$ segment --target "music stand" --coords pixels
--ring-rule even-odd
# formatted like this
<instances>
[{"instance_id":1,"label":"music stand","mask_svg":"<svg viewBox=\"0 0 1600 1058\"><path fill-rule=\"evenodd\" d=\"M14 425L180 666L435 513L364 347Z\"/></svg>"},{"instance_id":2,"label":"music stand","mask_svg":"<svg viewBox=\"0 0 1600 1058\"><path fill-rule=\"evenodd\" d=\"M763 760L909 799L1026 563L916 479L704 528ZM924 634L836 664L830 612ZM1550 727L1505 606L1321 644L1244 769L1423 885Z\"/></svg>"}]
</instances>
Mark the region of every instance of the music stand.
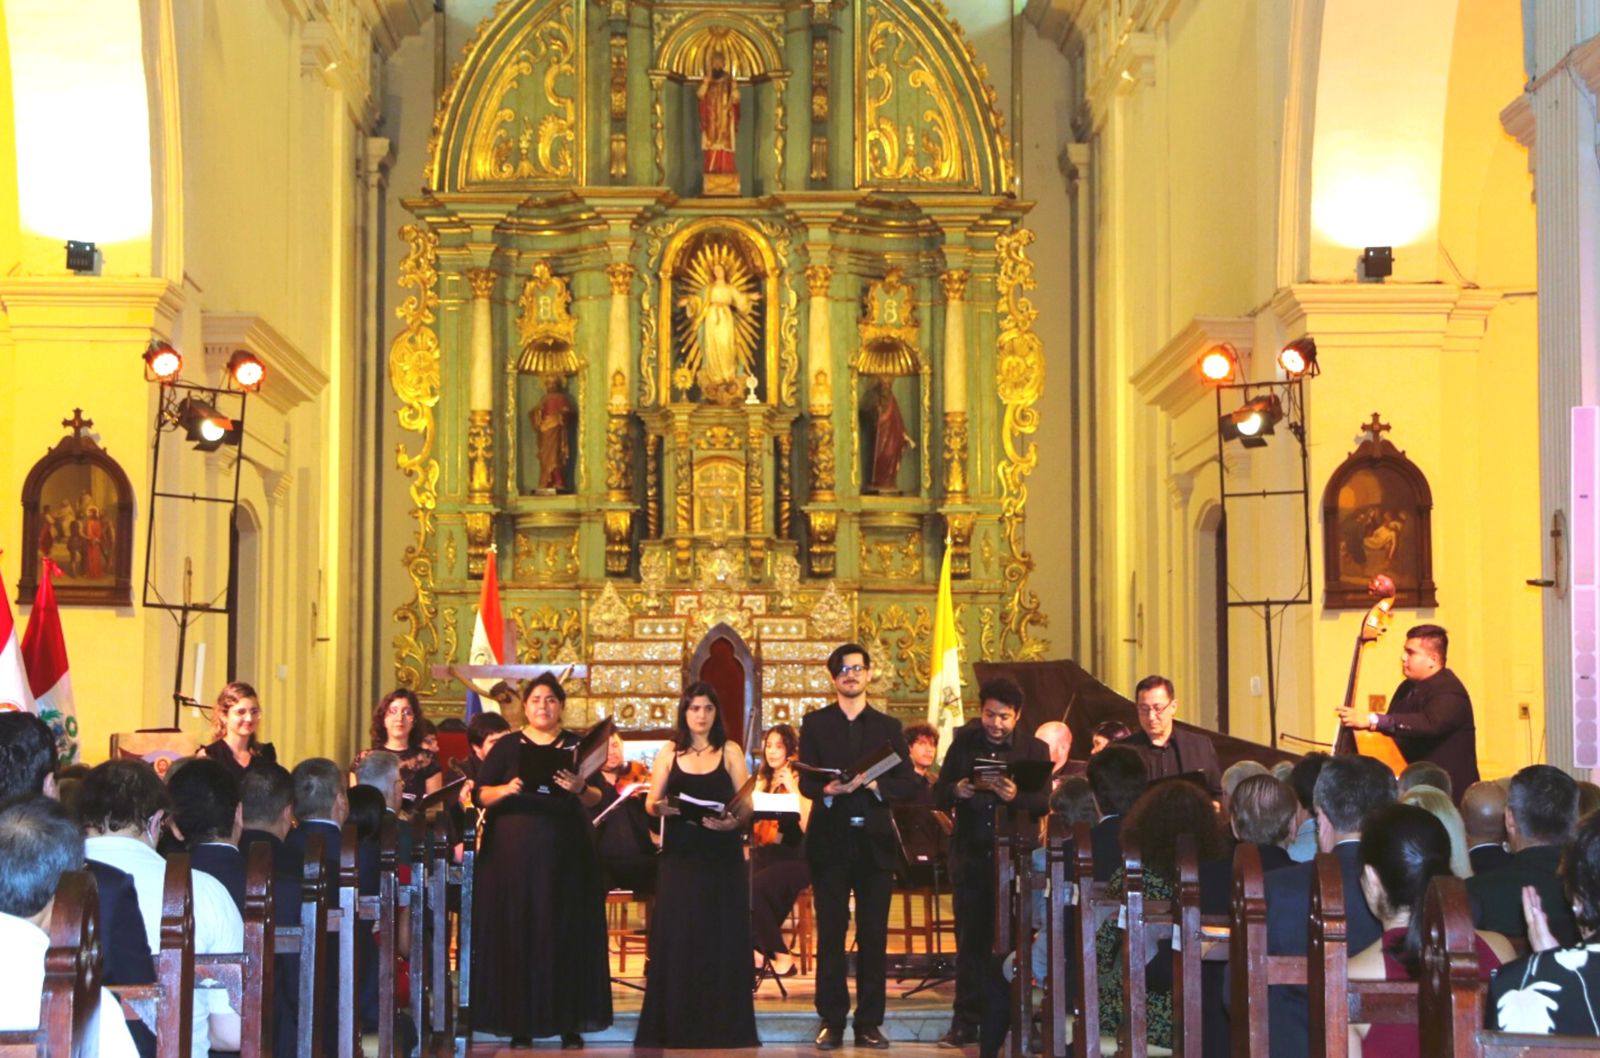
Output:
<instances>
[{"instance_id":1,"label":"music stand","mask_svg":"<svg viewBox=\"0 0 1600 1058\"><path fill-rule=\"evenodd\" d=\"M893 806L892 824L902 856L903 872L909 888L926 875L932 890L934 920L930 923L931 949L926 974L901 996L906 998L955 979L954 965L944 958L939 930L941 892L940 877L947 870L950 836L945 815L928 805L901 804ZM901 975L896 983L907 979Z\"/></svg>"}]
</instances>

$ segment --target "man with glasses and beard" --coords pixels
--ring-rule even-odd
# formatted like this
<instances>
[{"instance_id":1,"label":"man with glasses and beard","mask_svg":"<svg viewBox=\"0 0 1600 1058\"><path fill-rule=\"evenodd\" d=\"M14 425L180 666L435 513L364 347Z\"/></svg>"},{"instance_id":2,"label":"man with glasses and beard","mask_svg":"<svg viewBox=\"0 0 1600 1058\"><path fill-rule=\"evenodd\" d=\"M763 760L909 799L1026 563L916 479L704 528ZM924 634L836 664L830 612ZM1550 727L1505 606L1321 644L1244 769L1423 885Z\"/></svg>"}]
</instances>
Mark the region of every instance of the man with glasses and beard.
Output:
<instances>
[{"instance_id":1,"label":"man with glasses and beard","mask_svg":"<svg viewBox=\"0 0 1600 1058\"><path fill-rule=\"evenodd\" d=\"M1121 744L1136 749L1144 758L1150 780L1195 773L1202 777L1213 799L1221 798L1221 776L1219 763L1212 741L1202 733L1175 730L1174 720L1178 705L1172 681L1161 675L1150 675L1139 681L1135 690L1135 703L1141 731L1124 740Z\"/></svg>"}]
</instances>

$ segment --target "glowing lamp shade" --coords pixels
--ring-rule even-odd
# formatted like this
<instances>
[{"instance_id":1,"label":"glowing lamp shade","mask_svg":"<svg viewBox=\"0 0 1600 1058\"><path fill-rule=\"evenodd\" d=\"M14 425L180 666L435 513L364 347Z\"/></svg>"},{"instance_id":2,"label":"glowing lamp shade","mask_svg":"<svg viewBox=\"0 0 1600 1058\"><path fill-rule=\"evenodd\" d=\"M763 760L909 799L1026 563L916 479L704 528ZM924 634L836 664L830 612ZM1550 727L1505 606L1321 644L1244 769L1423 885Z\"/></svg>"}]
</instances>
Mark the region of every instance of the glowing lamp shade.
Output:
<instances>
[{"instance_id":1,"label":"glowing lamp shade","mask_svg":"<svg viewBox=\"0 0 1600 1058\"><path fill-rule=\"evenodd\" d=\"M196 398L185 398L177 408L178 427L183 429L188 440L195 443L196 447L203 451L213 451L223 443L238 444L239 432L235 427L234 421L218 412L212 405Z\"/></svg>"},{"instance_id":2,"label":"glowing lamp shade","mask_svg":"<svg viewBox=\"0 0 1600 1058\"><path fill-rule=\"evenodd\" d=\"M1317 347L1314 339L1310 337L1302 337L1286 344L1280 351L1277 358L1278 365L1286 377L1292 380L1309 375L1314 376L1320 372L1317 361Z\"/></svg>"},{"instance_id":3,"label":"glowing lamp shade","mask_svg":"<svg viewBox=\"0 0 1600 1058\"><path fill-rule=\"evenodd\" d=\"M181 372L182 364L182 357L171 345L163 341L156 341L151 343L143 355L146 380L165 383L175 380Z\"/></svg>"},{"instance_id":4,"label":"glowing lamp shade","mask_svg":"<svg viewBox=\"0 0 1600 1058\"><path fill-rule=\"evenodd\" d=\"M1238 363L1236 352L1229 345L1219 345L1208 350L1202 355L1199 366L1202 377L1209 382L1221 384L1232 380L1237 371Z\"/></svg>"},{"instance_id":5,"label":"glowing lamp shade","mask_svg":"<svg viewBox=\"0 0 1600 1058\"><path fill-rule=\"evenodd\" d=\"M233 384L242 390L254 392L260 389L265 377L265 368L257 357L245 350L238 350L232 354L228 366L228 375Z\"/></svg>"}]
</instances>

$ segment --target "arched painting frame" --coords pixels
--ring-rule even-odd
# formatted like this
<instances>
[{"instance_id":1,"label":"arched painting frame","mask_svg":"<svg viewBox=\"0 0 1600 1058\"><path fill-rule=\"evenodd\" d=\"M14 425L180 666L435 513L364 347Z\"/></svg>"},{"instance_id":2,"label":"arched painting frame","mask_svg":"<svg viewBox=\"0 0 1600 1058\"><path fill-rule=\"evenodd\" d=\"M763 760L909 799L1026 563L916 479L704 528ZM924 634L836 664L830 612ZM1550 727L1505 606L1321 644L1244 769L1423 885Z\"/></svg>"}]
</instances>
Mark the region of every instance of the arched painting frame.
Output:
<instances>
[{"instance_id":1,"label":"arched painting frame","mask_svg":"<svg viewBox=\"0 0 1600 1058\"><path fill-rule=\"evenodd\" d=\"M1331 475L1323 495L1323 516L1325 609L1368 609L1374 601L1366 585L1379 573L1391 576L1397 587L1396 606L1415 609L1437 607L1436 588L1432 572L1431 491L1424 473L1380 433L1388 428L1374 420L1364 440Z\"/></svg>"},{"instance_id":2,"label":"arched painting frame","mask_svg":"<svg viewBox=\"0 0 1600 1058\"><path fill-rule=\"evenodd\" d=\"M93 420L84 420L77 408L72 419L62 421L71 431L31 468L22 490L24 560L18 584L18 604L32 605L42 574L42 558L48 554L61 569L54 579L55 596L60 605L103 606L130 606L131 592L134 492L123 469L87 432Z\"/></svg>"}]
</instances>

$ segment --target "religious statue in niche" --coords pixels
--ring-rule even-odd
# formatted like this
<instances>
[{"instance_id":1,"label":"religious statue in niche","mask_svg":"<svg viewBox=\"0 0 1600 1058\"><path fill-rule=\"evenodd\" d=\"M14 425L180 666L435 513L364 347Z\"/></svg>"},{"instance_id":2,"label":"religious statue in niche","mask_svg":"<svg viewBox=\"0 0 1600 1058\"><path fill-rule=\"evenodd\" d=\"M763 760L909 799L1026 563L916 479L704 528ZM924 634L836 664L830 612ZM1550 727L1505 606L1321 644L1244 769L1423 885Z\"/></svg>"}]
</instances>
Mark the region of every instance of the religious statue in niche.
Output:
<instances>
[{"instance_id":1,"label":"religious statue in niche","mask_svg":"<svg viewBox=\"0 0 1600 1058\"><path fill-rule=\"evenodd\" d=\"M57 599L60 604L123 605L131 604L133 490L124 472L87 431L94 425L76 409L73 418L62 421L71 432L33 466L22 489L24 553L32 557L23 563L17 601L31 605L46 559L58 566L54 582Z\"/></svg>"},{"instance_id":2,"label":"religious statue in niche","mask_svg":"<svg viewBox=\"0 0 1600 1058\"><path fill-rule=\"evenodd\" d=\"M548 375L544 381L546 391L539 404L530 411L530 420L536 433L539 468L537 491L546 495L570 491L566 473L571 454L570 435L577 418L577 407L565 390L565 379L559 375Z\"/></svg>"},{"instance_id":3,"label":"religious statue in niche","mask_svg":"<svg viewBox=\"0 0 1600 1058\"><path fill-rule=\"evenodd\" d=\"M1330 478L1322 499L1327 609L1365 609L1371 605L1367 585L1376 575L1387 575L1395 581L1398 605L1414 607L1436 606L1436 590L1431 571L1431 492L1422 471L1381 435L1391 428L1375 414L1362 428L1362 441Z\"/></svg>"},{"instance_id":4,"label":"religious statue in niche","mask_svg":"<svg viewBox=\"0 0 1600 1058\"><path fill-rule=\"evenodd\" d=\"M677 300L680 359L674 384L684 391L697 382L703 397L714 404L731 405L740 402L747 388L753 393L757 382L756 359L761 346L762 328L759 279L746 259L731 242L707 240L690 257L677 287L686 292Z\"/></svg>"},{"instance_id":5,"label":"religious statue in niche","mask_svg":"<svg viewBox=\"0 0 1600 1058\"><path fill-rule=\"evenodd\" d=\"M877 377L875 389L869 399L867 413L874 420L873 445L869 491L881 494L899 494L897 479L901 462L907 449L915 447L914 439L906 429L897 398L893 391L893 376L883 375Z\"/></svg>"},{"instance_id":6,"label":"religious statue in niche","mask_svg":"<svg viewBox=\"0 0 1600 1058\"><path fill-rule=\"evenodd\" d=\"M918 341L919 323L915 293L899 266L890 267L882 279L869 284L865 296L865 309L859 328L862 344L851 362L859 375L876 380L862 404L872 438L867 491L881 494L899 494L898 473L906 450L915 446L893 389L894 379L904 376L918 377L923 367Z\"/></svg>"},{"instance_id":7,"label":"religious statue in niche","mask_svg":"<svg viewBox=\"0 0 1600 1058\"><path fill-rule=\"evenodd\" d=\"M735 156L736 137L740 114L739 87L729 68L725 48L714 45L707 53L705 69L696 93L701 130L703 193L708 196L736 196L741 192Z\"/></svg>"}]
</instances>

